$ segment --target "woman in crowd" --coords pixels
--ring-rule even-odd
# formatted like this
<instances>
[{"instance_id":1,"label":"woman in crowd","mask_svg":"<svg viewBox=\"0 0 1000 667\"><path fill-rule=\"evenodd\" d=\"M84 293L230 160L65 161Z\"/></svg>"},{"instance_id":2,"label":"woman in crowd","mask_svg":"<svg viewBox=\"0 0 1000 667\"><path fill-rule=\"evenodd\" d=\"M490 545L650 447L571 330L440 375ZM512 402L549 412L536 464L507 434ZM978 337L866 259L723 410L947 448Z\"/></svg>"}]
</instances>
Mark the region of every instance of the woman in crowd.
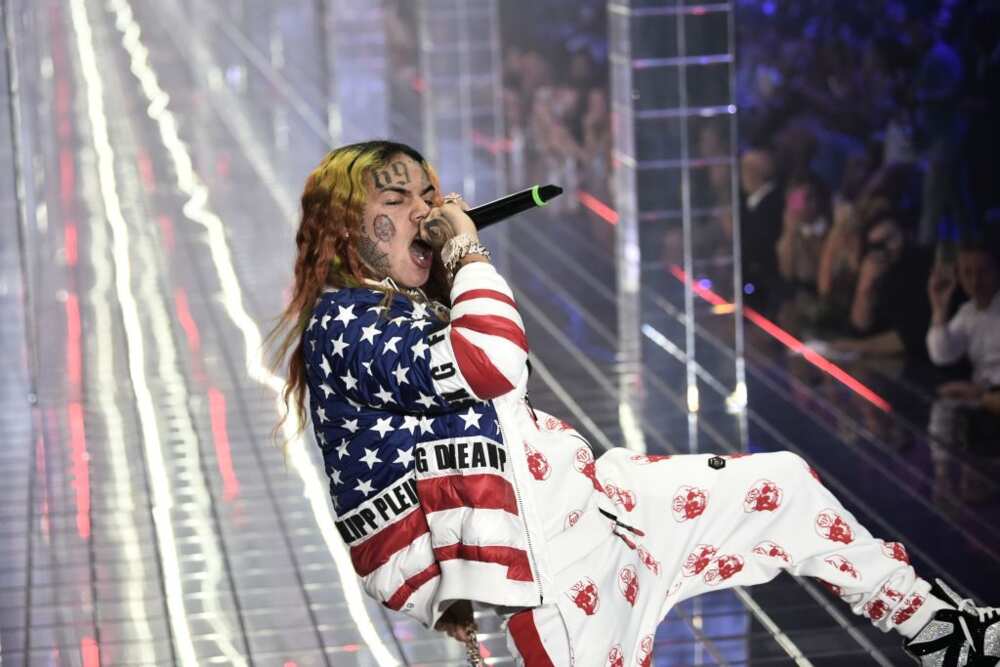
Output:
<instances>
[{"instance_id":1,"label":"woman in crowd","mask_svg":"<svg viewBox=\"0 0 1000 667\"><path fill-rule=\"evenodd\" d=\"M997 630L996 612L932 590L911 568L902 544L874 539L821 483L807 464L795 454L648 456L614 448L596 461L586 440L568 424L532 408L527 398L528 344L513 292L493 266L459 195L441 196L434 171L415 149L392 142L373 141L332 150L307 179L298 234L293 295L278 330L281 356L289 360L286 400L303 418L307 410L324 459L339 528L366 591L385 605L464 641L474 632L471 602L490 607L504 618L511 653L525 665L650 664L655 627L674 604L703 592L766 582L783 571L818 578L883 631L898 631L921 664L959 665L996 647L983 639L986 629Z\"/></svg>"},{"instance_id":2,"label":"woman in crowd","mask_svg":"<svg viewBox=\"0 0 1000 667\"><path fill-rule=\"evenodd\" d=\"M782 231L776 245L779 274L790 284L811 289L815 287L824 240L830 224L830 202L829 193L819 178L812 174L806 174L792 179L787 188Z\"/></svg>"}]
</instances>

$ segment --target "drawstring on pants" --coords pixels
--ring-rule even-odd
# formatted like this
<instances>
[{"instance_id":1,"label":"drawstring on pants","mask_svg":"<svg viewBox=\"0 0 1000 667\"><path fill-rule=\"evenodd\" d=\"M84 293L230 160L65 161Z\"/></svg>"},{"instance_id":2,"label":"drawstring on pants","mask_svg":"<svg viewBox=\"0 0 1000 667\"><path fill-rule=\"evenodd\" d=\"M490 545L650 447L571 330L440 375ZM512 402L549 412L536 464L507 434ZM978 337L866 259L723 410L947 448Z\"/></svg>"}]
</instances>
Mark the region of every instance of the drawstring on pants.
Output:
<instances>
[{"instance_id":1,"label":"drawstring on pants","mask_svg":"<svg viewBox=\"0 0 1000 667\"><path fill-rule=\"evenodd\" d=\"M635 550L636 546L635 542L619 530L624 529L638 537L645 537L644 531L624 523L615 515L602 509L598 508L598 510L601 514L610 519L615 523L615 527L612 532L617 536L623 540L630 549Z\"/></svg>"}]
</instances>

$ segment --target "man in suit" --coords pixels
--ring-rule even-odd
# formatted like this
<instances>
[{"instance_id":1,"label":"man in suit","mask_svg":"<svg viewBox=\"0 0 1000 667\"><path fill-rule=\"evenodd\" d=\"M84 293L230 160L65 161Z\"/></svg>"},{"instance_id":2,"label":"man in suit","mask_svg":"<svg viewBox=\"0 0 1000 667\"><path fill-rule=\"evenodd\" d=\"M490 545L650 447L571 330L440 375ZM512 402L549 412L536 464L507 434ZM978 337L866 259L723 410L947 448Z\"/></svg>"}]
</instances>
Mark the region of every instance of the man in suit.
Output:
<instances>
[{"instance_id":1,"label":"man in suit","mask_svg":"<svg viewBox=\"0 0 1000 667\"><path fill-rule=\"evenodd\" d=\"M741 193L740 205L742 269L746 304L761 310L767 310L768 301L773 300L778 281L777 260L775 252L775 245L781 233L784 192L777 179L774 157L769 149L761 147L748 148L742 155L740 163Z\"/></svg>"}]
</instances>

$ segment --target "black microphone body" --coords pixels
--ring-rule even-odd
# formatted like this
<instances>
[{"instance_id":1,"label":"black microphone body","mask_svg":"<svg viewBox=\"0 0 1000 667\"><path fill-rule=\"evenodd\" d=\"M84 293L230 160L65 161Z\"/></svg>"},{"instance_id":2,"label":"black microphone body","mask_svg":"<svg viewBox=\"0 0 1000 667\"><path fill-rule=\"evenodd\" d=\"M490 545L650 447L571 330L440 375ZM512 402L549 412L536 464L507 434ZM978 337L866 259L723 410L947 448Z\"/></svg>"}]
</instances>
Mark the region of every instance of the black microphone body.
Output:
<instances>
[{"instance_id":1,"label":"black microphone body","mask_svg":"<svg viewBox=\"0 0 1000 667\"><path fill-rule=\"evenodd\" d=\"M543 186L536 185L520 192L505 196L488 203L478 206L467 211L467 215L471 218L478 230L515 215L536 207L544 206L552 199L562 193L564 189L552 184Z\"/></svg>"}]
</instances>

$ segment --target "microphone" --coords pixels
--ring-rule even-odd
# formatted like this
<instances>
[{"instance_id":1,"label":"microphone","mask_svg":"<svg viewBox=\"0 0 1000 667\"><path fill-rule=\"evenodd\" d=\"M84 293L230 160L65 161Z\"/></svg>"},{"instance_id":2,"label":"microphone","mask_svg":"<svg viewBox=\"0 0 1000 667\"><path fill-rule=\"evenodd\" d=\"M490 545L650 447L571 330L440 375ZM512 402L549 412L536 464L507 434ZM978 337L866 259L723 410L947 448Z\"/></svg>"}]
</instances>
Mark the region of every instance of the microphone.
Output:
<instances>
[{"instance_id":1,"label":"microphone","mask_svg":"<svg viewBox=\"0 0 1000 667\"><path fill-rule=\"evenodd\" d=\"M471 209L466 212L479 230L505 219L533 208L545 206L549 201L563 192L561 187L552 184L542 186L536 185L520 192L508 195Z\"/></svg>"}]
</instances>

